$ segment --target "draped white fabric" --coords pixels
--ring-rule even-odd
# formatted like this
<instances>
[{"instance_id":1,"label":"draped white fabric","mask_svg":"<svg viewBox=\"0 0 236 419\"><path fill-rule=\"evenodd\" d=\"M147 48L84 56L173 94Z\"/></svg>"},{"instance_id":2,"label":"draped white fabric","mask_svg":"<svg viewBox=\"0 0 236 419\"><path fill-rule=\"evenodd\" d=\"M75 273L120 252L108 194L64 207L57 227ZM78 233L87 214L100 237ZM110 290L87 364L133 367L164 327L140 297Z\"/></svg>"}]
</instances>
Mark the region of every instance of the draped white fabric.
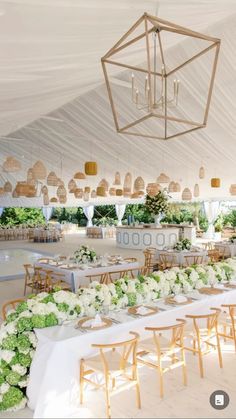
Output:
<instances>
[{"instance_id":1,"label":"draped white fabric","mask_svg":"<svg viewBox=\"0 0 236 419\"><path fill-rule=\"evenodd\" d=\"M92 205L90 205L85 207L84 206L83 211L88 221L87 222L87 227L91 227L93 225L92 221L94 214L94 206Z\"/></svg>"},{"instance_id":2,"label":"draped white fabric","mask_svg":"<svg viewBox=\"0 0 236 419\"><path fill-rule=\"evenodd\" d=\"M48 222L50 219L52 215L53 211L53 207L42 207L42 212L46 221Z\"/></svg>"},{"instance_id":3,"label":"draped white fabric","mask_svg":"<svg viewBox=\"0 0 236 419\"><path fill-rule=\"evenodd\" d=\"M95 188L104 175L112 186L116 169L121 172L123 182L125 173L130 171L134 178L140 175L146 182L153 182L162 170L174 180L180 182L182 189L189 186L192 191L195 183L199 183L201 199L224 199L229 196L229 185L234 182L236 146L235 138L236 92L236 80L234 76L236 64L236 27L235 22L236 0L206 0L199 2L195 0L159 0L159 16L163 18L222 39L222 44L207 128L166 142L122 135L116 133L99 60L129 28L144 11L156 14L157 0L122 0L115 2L104 0L33 0L4 0L0 9L1 62L0 75L0 107L4 110L0 115L0 135L10 134L10 139L0 138L1 155L0 165L7 155L11 154L21 159L23 167L21 172L10 174L2 173L4 181L9 180L13 183L26 178L27 169L39 158L45 162L48 171L53 170L67 183L86 160L97 159L99 171L97 176L88 178L88 186ZM206 89L205 80L210 61L206 53L197 63L197 72L191 65L178 73L181 81L179 109L187 114L189 110L199 115ZM114 74L113 88L117 91L117 97L124 119L135 115L136 110L130 99L130 88L118 90L119 81L129 80L130 73L122 72L119 67ZM176 60L183 61L195 45L195 41L184 39L179 42L173 34L165 49L171 69ZM43 206L43 198L13 198L8 194L0 197L0 206ZM68 194L67 206L87 205L83 200L75 199L73 194ZM218 189L210 188L210 177L221 177L222 187ZM156 125L148 122L142 123L146 134L155 131ZM199 181L198 172L202 164L206 170L206 178ZM130 57L131 61L139 56L139 51L134 50ZM95 203L110 203L108 198L99 198ZM173 199L181 200L181 194L173 194ZM49 188L50 198L55 191ZM99 33L99 44L95 41Z\"/></svg>"},{"instance_id":4,"label":"draped white fabric","mask_svg":"<svg viewBox=\"0 0 236 419\"><path fill-rule=\"evenodd\" d=\"M116 204L115 207L117 217L118 221L118 226L122 225L122 219L125 213L126 205L124 204Z\"/></svg>"},{"instance_id":5,"label":"draped white fabric","mask_svg":"<svg viewBox=\"0 0 236 419\"><path fill-rule=\"evenodd\" d=\"M214 226L214 222L215 222L219 214L220 210L220 202L216 201L211 201L209 202L204 202L204 208L207 219L209 223L209 226L205 236L206 238L213 239L215 230Z\"/></svg>"},{"instance_id":6,"label":"draped white fabric","mask_svg":"<svg viewBox=\"0 0 236 419\"><path fill-rule=\"evenodd\" d=\"M0 207L0 217L1 217L4 210L4 208L2 207Z\"/></svg>"}]
</instances>

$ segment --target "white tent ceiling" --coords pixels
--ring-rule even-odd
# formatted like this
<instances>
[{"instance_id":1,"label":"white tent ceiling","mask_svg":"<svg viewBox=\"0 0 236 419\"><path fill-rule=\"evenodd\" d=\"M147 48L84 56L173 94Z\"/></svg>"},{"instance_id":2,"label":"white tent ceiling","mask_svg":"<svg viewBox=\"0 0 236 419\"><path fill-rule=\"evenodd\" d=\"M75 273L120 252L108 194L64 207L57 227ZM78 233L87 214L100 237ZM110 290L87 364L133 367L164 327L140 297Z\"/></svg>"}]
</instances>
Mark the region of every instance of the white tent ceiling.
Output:
<instances>
[{"instance_id":1,"label":"white tent ceiling","mask_svg":"<svg viewBox=\"0 0 236 419\"><path fill-rule=\"evenodd\" d=\"M200 198L229 198L229 184L236 183L235 166L236 144L235 140L236 128L236 80L235 76L236 64L236 0L161 0L157 1L145 0L2 0L0 8L0 92L0 165L8 154L13 155L23 161L23 171L11 175L1 172L2 181L25 180L27 169L39 158L45 162L48 171L55 170L59 176L68 181L76 171L82 170L85 160L97 160L99 168L98 176L84 183L95 187L104 176L111 184L117 169L124 175L129 170L135 177L141 174L147 183L155 181L160 172L164 171L174 180L192 189L195 183L200 183ZM159 17L222 39L222 45L208 124L206 128L166 142L116 134L102 74L100 59L144 11L155 14L158 8ZM207 64L207 58L201 62L193 78L194 91L186 90L184 100L189 108L194 108L196 101L200 102ZM19 205L42 206L42 198L14 199L8 196L0 198L0 206ZM167 45L170 56L175 54L184 55L190 44L184 41L178 44L176 37ZM217 190L210 188L210 178L216 176L222 178L222 187ZM206 179L199 181L198 170L202 164L206 169ZM72 199L71 193L67 205L81 205L80 201ZM126 100L120 96L121 106L127 106ZM119 68L116 77L123 78ZM133 113L131 106L127 112ZM51 118L45 118L48 113Z\"/></svg>"}]
</instances>

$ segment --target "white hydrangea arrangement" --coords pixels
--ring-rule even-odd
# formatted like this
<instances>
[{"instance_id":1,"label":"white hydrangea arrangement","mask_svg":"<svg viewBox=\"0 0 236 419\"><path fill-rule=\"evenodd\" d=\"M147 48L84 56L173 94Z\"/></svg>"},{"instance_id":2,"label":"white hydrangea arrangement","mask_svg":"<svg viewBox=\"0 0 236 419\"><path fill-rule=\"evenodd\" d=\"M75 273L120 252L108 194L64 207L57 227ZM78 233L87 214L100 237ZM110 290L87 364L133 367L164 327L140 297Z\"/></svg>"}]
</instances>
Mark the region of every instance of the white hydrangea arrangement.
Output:
<instances>
[{"instance_id":1,"label":"white hydrangea arrangement","mask_svg":"<svg viewBox=\"0 0 236 419\"><path fill-rule=\"evenodd\" d=\"M74 257L73 255L74 260L78 263L84 264L90 262L95 262L97 258L97 256L95 250L87 245L81 245L79 249L74 252Z\"/></svg>"},{"instance_id":2,"label":"white hydrangea arrangement","mask_svg":"<svg viewBox=\"0 0 236 419\"><path fill-rule=\"evenodd\" d=\"M111 284L101 284L95 281L87 288L80 288L77 294L61 290L56 290L52 293L43 292L19 304L16 309L8 312L6 320L0 327L0 411L23 409L27 401L25 394L29 376L29 370L37 345L37 340L34 329L60 325L66 320L72 320L84 315L93 316L107 307L111 310L120 309L138 304L147 303L172 294L189 293L193 290L222 281L229 280L236 276L236 259L229 259L226 261L208 265L189 267L184 269L174 268L164 271L158 271L146 276L140 276L136 279L122 278Z\"/></svg>"}]
</instances>

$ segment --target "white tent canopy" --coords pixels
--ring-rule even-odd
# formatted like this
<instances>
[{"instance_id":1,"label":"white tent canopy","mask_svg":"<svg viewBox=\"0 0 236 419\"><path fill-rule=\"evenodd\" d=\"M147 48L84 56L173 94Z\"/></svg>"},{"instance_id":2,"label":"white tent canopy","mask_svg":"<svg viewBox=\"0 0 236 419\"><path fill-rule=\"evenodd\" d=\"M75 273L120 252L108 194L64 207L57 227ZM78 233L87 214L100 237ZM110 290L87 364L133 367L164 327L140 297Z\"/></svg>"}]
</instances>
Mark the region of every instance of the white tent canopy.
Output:
<instances>
[{"instance_id":1,"label":"white tent canopy","mask_svg":"<svg viewBox=\"0 0 236 419\"><path fill-rule=\"evenodd\" d=\"M94 189L102 178L106 178L112 187L115 171L121 171L123 183L125 172L131 172L133 177L142 176L146 182L155 182L160 172L164 172L173 180L180 182L182 188L188 187L193 191L194 184L198 182L200 189L200 199L230 199L229 186L236 182L234 158L236 154L236 103L235 99L236 89L235 69L236 65L236 2L232 0L225 1L217 0L162 0L158 1L120 0L116 2L109 0L6 0L1 2L0 15L0 52L1 56L0 79L1 96L0 101L0 165L7 155L12 155L21 160L23 168L20 172L9 174L1 171L1 187L7 179L14 184L18 180L25 180L27 170L38 158L45 163L48 171L53 170L67 183L76 171L83 171L84 161L96 160L99 168L98 176L79 182L77 187L90 186ZM138 137L130 137L116 133L102 73L100 59L145 11L155 15L158 8L159 17L222 39L222 44L207 128L166 142ZM208 61L205 55L192 79L193 90L188 85L183 100L190 109L195 106L195 101L200 102ZM13 198L9 195L0 197L0 206L42 206L42 198ZM191 43L173 38L167 46L170 56L185 54ZM120 198L99 198L91 203L122 203L127 201ZM216 190L210 187L210 177L221 177L222 187ZM89 205L69 194L66 205ZM120 96L121 106L132 114L132 104L128 102ZM206 178L199 181L198 172L201 165L205 166ZM120 68L115 75L118 79L122 79ZM174 199L181 199L181 194L175 194ZM56 192L51 188L51 196Z\"/></svg>"}]
</instances>

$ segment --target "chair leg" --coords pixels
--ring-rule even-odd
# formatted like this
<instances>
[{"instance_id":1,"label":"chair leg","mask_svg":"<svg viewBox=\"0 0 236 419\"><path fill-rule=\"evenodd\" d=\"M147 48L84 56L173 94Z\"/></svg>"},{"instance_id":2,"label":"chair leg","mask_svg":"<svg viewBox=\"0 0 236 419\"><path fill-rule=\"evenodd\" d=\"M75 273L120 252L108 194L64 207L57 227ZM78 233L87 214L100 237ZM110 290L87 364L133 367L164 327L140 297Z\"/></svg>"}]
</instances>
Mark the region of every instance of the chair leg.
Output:
<instances>
[{"instance_id":1,"label":"chair leg","mask_svg":"<svg viewBox=\"0 0 236 419\"><path fill-rule=\"evenodd\" d=\"M133 377L136 381L136 395L137 405L138 409L141 409L141 404L140 389L139 378L138 374L137 367L136 365L134 372L134 376Z\"/></svg>"},{"instance_id":2,"label":"chair leg","mask_svg":"<svg viewBox=\"0 0 236 419\"><path fill-rule=\"evenodd\" d=\"M106 402L106 406L107 418L111 419L111 410L110 401L109 384L109 378L106 378L105 386Z\"/></svg>"},{"instance_id":3,"label":"chair leg","mask_svg":"<svg viewBox=\"0 0 236 419\"><path fill-rule=\"evenodd\" d=\"M84 370L84 361L85 360L81 359L80 364L80 404L83 404L83 398L84 382L84 376L83 378Z\"/></svg>"},{"instance_id":4,"label":"chair leg","mask_svg":"<svg viewBox=\"0 0 236 419\"><path fill-rule=\"evenodd\" d=\"M219 362L220 368L223 368L222 356L221 352L220 341L219 336L217 331L216 335L217 343L217 349Z\"/></svg>"},{"instance_id":5,"label":"chair leg","mask_svg":"<svg viewBox=\"0 0 236 419\"><path fill-rule=\"evenodd\" d=\"M203 362L202 356L201 345L201 343L199 337L197 341L198 343L198 356L199 362L200 374L201 378L204 378Z\"/></svg>"},{"instance_id":6,"label":"chair leg","mask_svg":"<svg viewBox=\"0 0 236 419\"><path fill-rule=\"evenodd\" d=\"M162 364L160 360L159 362L159 366L158 371L159 369L159 374L160 390L160 397L163 398L164 396L163 380L163 375Z\"/></svg>"},{"instance_id":7,"label":"chair leg","mask_svg":"<svg viewBox=\"0 0 236 419\"><path fill-rule=\"evenodd\" d=\"M183 364L182 368L183 374L183 382L186 387L187 385L187 373L186 364L185 355L184 348L182 348L181 351Z\"/></svg>"}]
</instances>

